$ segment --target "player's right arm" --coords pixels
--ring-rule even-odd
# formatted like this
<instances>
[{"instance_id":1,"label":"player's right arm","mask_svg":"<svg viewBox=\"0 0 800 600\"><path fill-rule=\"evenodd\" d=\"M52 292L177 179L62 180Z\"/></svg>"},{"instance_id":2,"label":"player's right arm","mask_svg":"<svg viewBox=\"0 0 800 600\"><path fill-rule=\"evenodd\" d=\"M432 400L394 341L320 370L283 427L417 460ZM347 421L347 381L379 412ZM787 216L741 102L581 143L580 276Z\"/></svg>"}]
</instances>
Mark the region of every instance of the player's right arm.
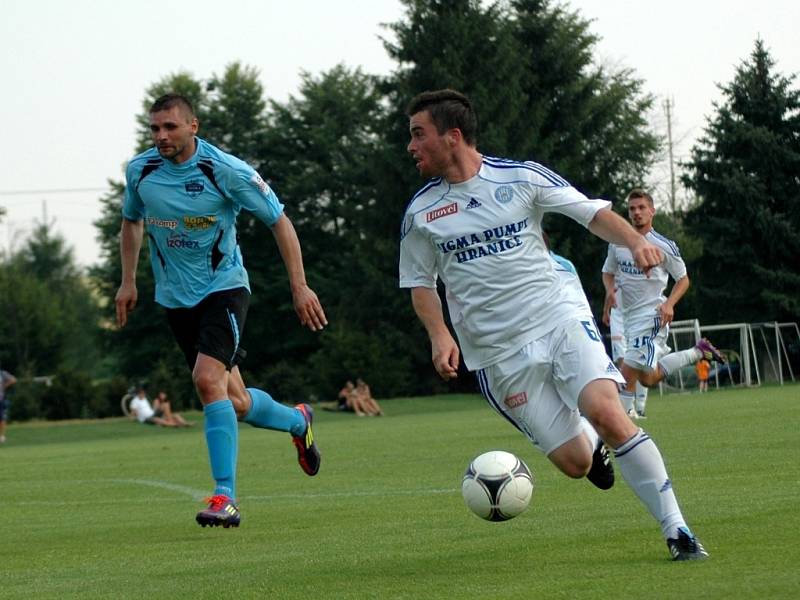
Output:
<instances>
[{"instance_id":1,"label":"player's right arm","mask_svg":"<svg viewBox=\"0 0 800 600\"><path fill-rule=\"evenodd\" d=\"M460 351L444 320L441 302L435 288L419 287L413 287L411 290L412 302L415 312L425 328L431 341L432 361L437 373L445 380L456 378L460 356Z\"/></svg>"},{"instance_id":2,"label":"player's right arm","mask_svg":"<svg viewBox=\"0 0 800 600\"><path fill-rule=\"evenodd\" d=\"M123 328L127 322L128 313L135 308L138 297L136 285L136 270L143 237L144 225L142 220L133 221L123 217L120 236L120 250L122 270L122 281L115 298L117 325Z\"/></svg>"}]
</instances>

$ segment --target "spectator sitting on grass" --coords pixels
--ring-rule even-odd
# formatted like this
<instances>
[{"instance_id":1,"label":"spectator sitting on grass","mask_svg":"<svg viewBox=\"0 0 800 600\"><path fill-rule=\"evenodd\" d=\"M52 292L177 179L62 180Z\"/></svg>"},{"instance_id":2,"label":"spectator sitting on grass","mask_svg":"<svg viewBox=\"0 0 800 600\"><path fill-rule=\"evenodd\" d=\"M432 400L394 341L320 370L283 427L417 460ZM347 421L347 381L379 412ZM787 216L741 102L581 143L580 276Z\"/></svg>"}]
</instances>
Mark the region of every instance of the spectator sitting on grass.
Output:
<instances>
[{"instance_id":1,"label":"spectator sitting on grass","mask_svg":"<svg viewBox=\"0 0 800 600\"><path fill-rule=\"evenodd\" d=\"M161 410L154 410L146 396L146 393L143 387L139 387L130 402L129 408L131 416L141 423L169 427L181 427L178 421L173 418L166 418L164 414Z\"/></svg>"}]
</instances>

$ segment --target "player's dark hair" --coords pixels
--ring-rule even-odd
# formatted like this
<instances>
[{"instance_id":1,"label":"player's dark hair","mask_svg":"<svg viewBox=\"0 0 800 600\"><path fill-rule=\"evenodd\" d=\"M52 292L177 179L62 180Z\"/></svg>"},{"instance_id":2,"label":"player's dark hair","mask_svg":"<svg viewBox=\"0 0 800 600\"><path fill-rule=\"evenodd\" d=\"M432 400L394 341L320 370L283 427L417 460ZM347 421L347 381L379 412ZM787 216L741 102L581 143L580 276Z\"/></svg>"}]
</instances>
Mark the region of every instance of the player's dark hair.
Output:
<instances>
[{"instance_id":1,"label":"player's dark hair","mask_svg":"<svg viewBox=\"0 0 800 600\"><path fill-rule=\"evenodd\" d=\"M406 113L409 117L422 111L427 110L440 135L444 134L447 130L456 128L460 130L465 142L471 146L475 146L477 142L478 123L476 114L471 102L467 96L455 90L449 89L423 92L414 97L407 106Z\"/></svg>"},{"instance_id":2,"label":"player's dark hair","mask_svg":"<svg viewBox=\"0 0 800 600\"><path fill-rule=\"evenodd\" d=\"M190 120L195 117L194 109L190 101L185 96L175 93L168 93L155 100L150 109L150 114L157 112L169 110L176 106L182 109L182 110Z\"/></svg>"},{"instance_id":3,"label":"player's dark hair","mask_svg":"<svg viewBox=\"0 0 800 600\"><path fill-rule=\"evenodd\" d=\"M626 200L629 204L630 200L642 198L646 199L651 206L654 206L654 201L651 195L647 192L639 188L635 188L631 190L627 196Z\"/></svg>"}]
</instances>

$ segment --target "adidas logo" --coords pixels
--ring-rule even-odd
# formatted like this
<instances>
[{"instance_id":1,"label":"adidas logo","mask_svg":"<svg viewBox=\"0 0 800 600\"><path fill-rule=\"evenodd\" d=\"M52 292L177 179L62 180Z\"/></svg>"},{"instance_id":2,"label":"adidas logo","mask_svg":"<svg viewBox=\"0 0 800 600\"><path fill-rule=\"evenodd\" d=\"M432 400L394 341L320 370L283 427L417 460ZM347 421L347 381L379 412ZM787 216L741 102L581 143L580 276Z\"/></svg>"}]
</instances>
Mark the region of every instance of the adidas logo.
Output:
<instances>
[{"instance_id":1,"label":"adidas logo","mask_svg":"<svg viewBox=\"0 0 800 600\"><path fill-rule=\"evenodd\" d=\"M606 370L606 374L613 374L617 372L618 371L616 367L613 363L614 362L609 362L607 367Z\"/></svg>"},{"instance_id":2,"label":"adidas logo","mask_svg":"<svg viewBox=\"0 0 800 600\"><path fill-rule=\"evenodd\" d=\"M482 205L479 201L474 198L471 198L469 202L466 206L466 209L472 209L480 207Z\"/></svg>"}]
</instances>

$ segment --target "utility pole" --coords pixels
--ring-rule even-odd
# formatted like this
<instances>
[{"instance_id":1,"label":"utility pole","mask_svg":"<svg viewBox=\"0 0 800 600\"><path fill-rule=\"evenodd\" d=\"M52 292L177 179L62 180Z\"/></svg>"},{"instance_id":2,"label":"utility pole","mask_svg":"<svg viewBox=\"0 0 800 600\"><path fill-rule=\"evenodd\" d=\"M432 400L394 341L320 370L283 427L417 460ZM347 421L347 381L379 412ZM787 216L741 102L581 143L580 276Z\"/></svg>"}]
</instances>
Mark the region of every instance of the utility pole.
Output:
<instances>
[{"instance_id":1,"label":"utility pole","mask_svg":"<svg viewBox=\"0 0 800 600\"><path fill-rule=\"evenodd\" d=\"M672 110L674 107L674 102L668 98L663 102L667 123L667 139L670 177L670 182L669 201L672 213L675 214L677 209L676 189L673 146L672 129Z\"/></svg>"}]
</instances>

